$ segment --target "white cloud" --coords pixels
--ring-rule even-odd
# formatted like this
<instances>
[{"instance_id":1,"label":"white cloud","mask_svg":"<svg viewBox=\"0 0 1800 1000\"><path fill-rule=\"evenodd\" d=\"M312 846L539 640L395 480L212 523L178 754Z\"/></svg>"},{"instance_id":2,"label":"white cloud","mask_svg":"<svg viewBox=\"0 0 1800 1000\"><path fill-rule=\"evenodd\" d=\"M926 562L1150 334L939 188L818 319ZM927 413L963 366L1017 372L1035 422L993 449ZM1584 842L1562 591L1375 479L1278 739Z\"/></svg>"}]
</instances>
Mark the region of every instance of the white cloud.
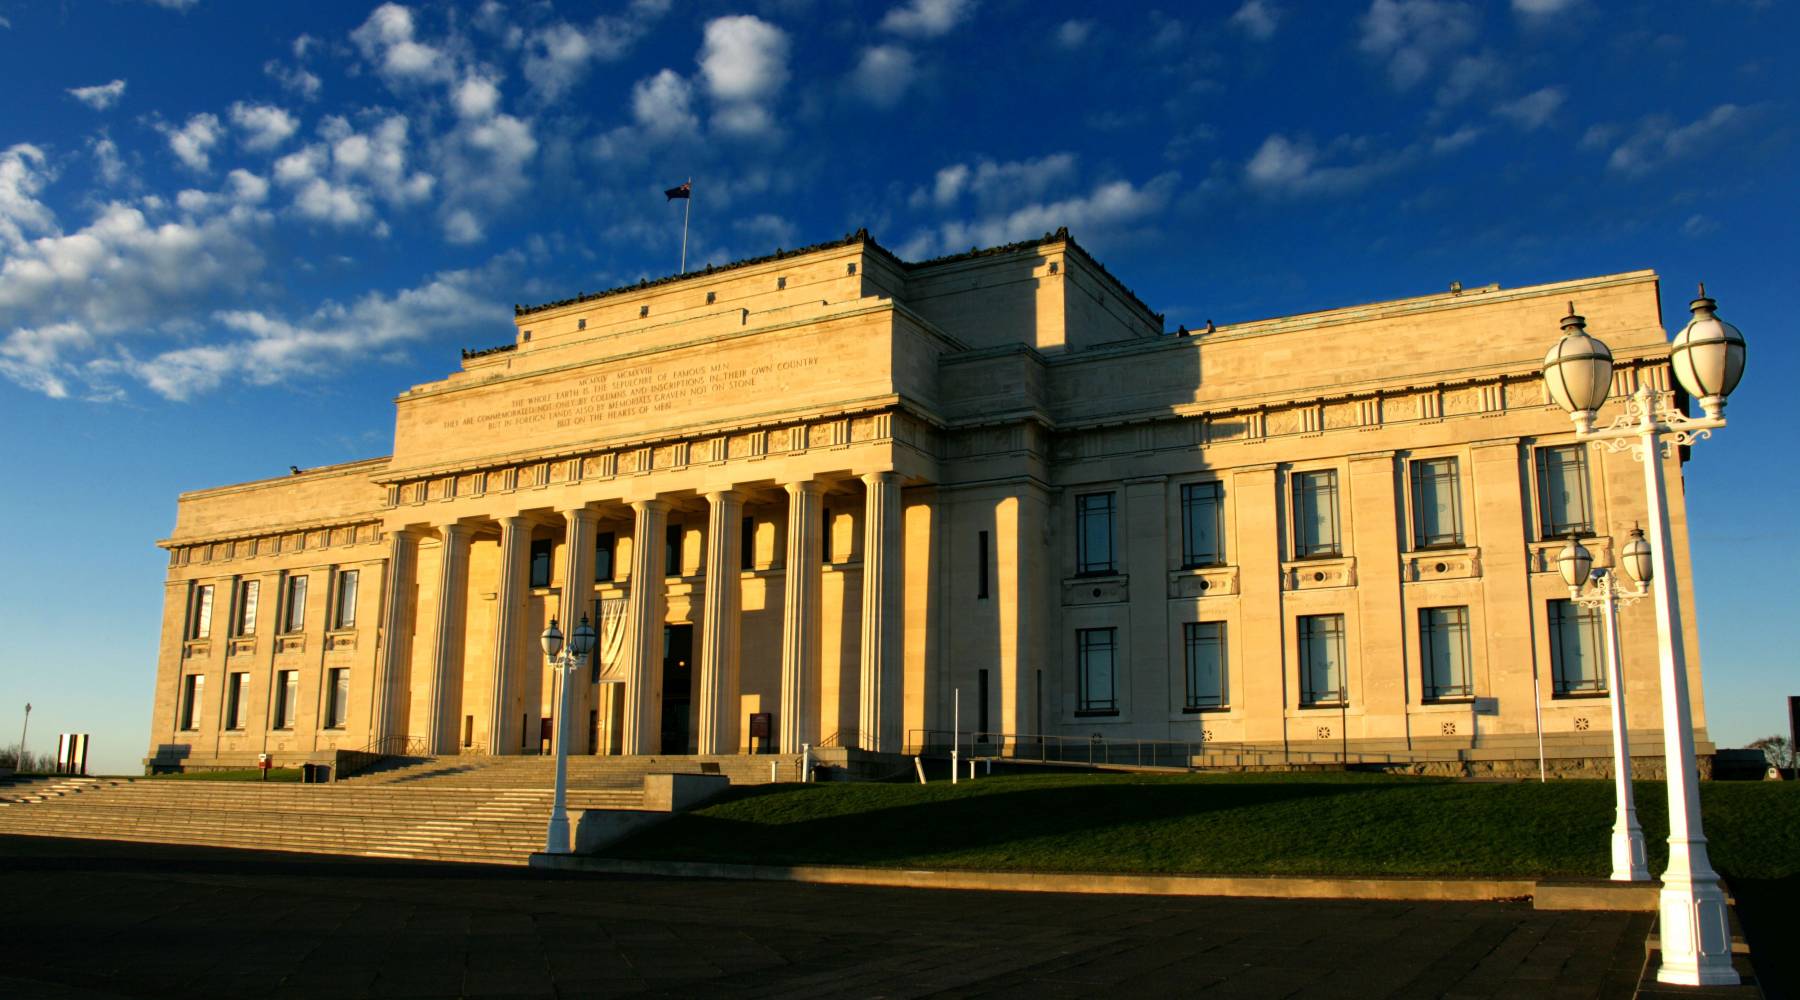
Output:
<instances>
[{"instance_id":1,"label":"white cloud","mask_svg":"<svg viewBox=\"0 0 1800 1000\"><path fill-rule=\"evenodd\" d=\"M415 36L416 28L412 10L402 5L390 2L378 6L361 25L351 33L351 39L365 59L375 65L377 71L390 86L401 88L420 83L446 83L455 78L455 65L449 53L442 48L419 41Z\"/></svg>"},{"instance_id":2,"label":"white cloud","mask_svg":"<svg viewBox=\"0 0 1800 1000\"><path fill-rule=\"evenodd\" d=\"M1580 0L1512 0L1512 8L1516 13L1528 18L1546 18L1572 11L1579 5Z\"/></svg>"},{"instance_id":3,"label":"white cloud","mask_svg":"<svg viewBox=\"0 0 1800 1000\"><path fill-rule=\"evenodd\" d=\"M1658 115L1644 119L1635 131L1611 152L1607 165L1610 170L1629 175L1641 175L1672 162L1690 157L1718 143L1724 136L1744 123L1752 110L1728 103L1717 106L1698 120L1679 126L1670 117ZM1600 135L1600 126L1589 130L1589 136ZM1606 136L1598 140L1602 144L1611 138Z\"/></svg>"},{"instance_id":4,"label":"white cloud","mask_svg":"<svg viewBox=\"0 0 1800 1000\"><path fill-rule=\"evenodd\" d=\"M1437 91L1436 100L1441 107L1450 107L1477 95L1492 93L1500 86L1505 77L1506 70L1500 60L1490 53L1460 56L1453 61L1443 83Z\"/></svg>"},{"instance_id":5,"label":"white cloud","mask_svg":"<svg viewBox=\"0 0 1800 1000\"><path fill-rule=\"evenodd\" d=\"M274 79L286 90L306 100L316 100L322 89L322 82L318 76L303 67L290 67L277 60L270 60L263 65L264 73Z\"/></svg>"},{"instance_id":6,"label":"white cloud","mask_svg":"<svg viewBox=\"0 0 1800 1000\"><path fill-rule=\"evenodd\" d=\"M1042 198L1052 189L1075 179L1076 157L1071 153L1060 152L1033 159L1003 162L984 160L973 165L953 164L937 171L931 190L918 189L909 200L915 208L928 203L942 208L949 206L966 194L972 197L985 209L991 211Z\"/></svg>"},{"instance_id":7,"label":"white cloud","mask_svg":"<svg viewBox=\"0 0 1800 1000\"><path fill-rule=\"evenodd\" d=\"M375 121L369 129L360 132L342 116L328 116L319 125L320 140L274 161L273 181L292 191L292 208L301 217L338 226L370 225L382 232L375 208L377 198L397 207L420 203L433 195L438 182L431 173L413 167L409 119L397 112Z\"/></svg>"},{"instance_id":8,"label":"white cloud","mask_svg":"<svg viewBox=\"0 0 1800 1000\"><path fill-rule=\"evenodd\" d=\"M720 104L713 116L713 125L722 131L739 134L764 134L774 127L765 103L777 95L788 78L787 62L789 46L787 35L779 28L750 14L715 18L705 26L703 46L697 58L709 94Z\"/></svg>"},{"instance_id":9,"label":"white cloud","mask_svg":"<svg viewBox=\"0 0 1800 1000\"><path fill-rule=\"evenodd\" d=\"M55 217L49 207L38 200L37 195L55 176L49 170L46 156L40 148L29 144L17 144L0 153L0 250L22 245L29 235L52 232L55 228Z\"/></svg>"},{"instance_id":10,"label":"white cloud","mask_svg":"<svg viewBox=\"0 0 1800 1000\"><path fill-rule=\"evenodd\" d=\"M464 245L477 242L484 238L485 231L481 223L474 214L466 209L457 209L448 213L443 220L443 229L446 239L454 244Z\"/></svg>"},{"instance_id":11,"label":"white cloud","mask_svg":"<svg viewBox=\"0 0 1800 1000\"><path fill-rule=\"evenodd\" d=\"M691 132L697 128L698 122L691 109L692 99L692 86L689 81L671 69L665 68L653 76L638 81L632 88L632 108L634 119L649 132L655 135L665 136Z\"/></svg>"},{"instance_id":12,"label":"white cloud","mask_svg":"<svg viewBox=\"0 0 1800 1000\"><path fill-rule=\"evenodd\" d=\"M974 246L992 246L1039 237L1064 225L1091 239L1139 225L1166 207L1180 178L1172 172L1157 176L1140 187L1124 179L1100 183L1088 193L1045 202L1034 202L968 222L953 221L941 224L932 240L921 243L916 237L910 248L916 253L928 252L923 248L933 242L942 252L954 252Z\"/></svg>"},{"instance_id":13,"label":"white cloud","mask_svg":"<svg viewBox=\"0 0 1800 1000\"><path fill-rule=\"evenodd\" d=\"M1094 24L1092 20L1071 19L1063 22L1058 26L1053 36L1055 42L1059 47L1070 50L1077 49L1085 45L1091 36Z\"/></svg>"},{"instance_id":14,"label":"white cloud","mask_svg":"<svg viewBox=\"0 0 1800 1000\"><path fill-rule=\"evenodd\" d=\"M282 144L298 130L299 122L285 110L273 105L261 104L250 104L240 101L232 104L229 111L232 122L246 135L241 144L247 149L254 151L269 151Z\"/></svg>"},{"instance_id":15,"label":"white cloud","mask_svg":"<svg viewBox=\"0 0 1800 1000\"><path fill-rule=\"evenodd\" d=\"M1691 238L1699 238L1717 231L1720 227L1716 221L1703 214L1692 214L1682 225L1682 233Z\"/></svg>"},{"instance_id":16,"label":"white cloud","mask_svg":"<svg viewBox=\"0 0 1800 1000\"><path fill-rule=\"evenodd\" d=\"M109 83L84 87L70 88L66 91L77 100L95 110L105 110L117 102L124 95L127 85L124 79L115 79Z\"/></svg>"},{"instance_id":17,"label":"white cloud","mask_svg":"<svg viewBox=\"0 0 1800 1000\"><path fill-rule=\"evenodd\" d=\"M1373 151L1369 139L1347 137L1336 141L1322 151L1306 138L1292 139L1278 133L1269 135L1244 167L1245 179L1251 187L1270 195L1295 196L1343 193L1361 188L1378 178L1401 168L1416 155L1413 148L1386 154ZM1456 141L1453 135L1450 148L1454 150Z\"/></svg>"},{"instance_id":18,"label":"white cloud","mask_svg":"<svg viewBox=\"0 0 1800 1000\"><path fill-rule=\"evenodd\" d=\"M907 0L909 1L889 10L879 24L882 29L909 37L928 38L943 36L974 12L975 0Z\"/></svg>"},{"instance_id":19,"label":"white cloud","mask_svg":"<svg viewBox=\"0 0 1800 1000\"><path fill-rule=\"evenodd\" d=\"M293 206L302 217L339 226L351 226L371 221L375 215L366 191L352 185L336 184L322 177L315 177L302 184L294 195Z\"/></svg>"},{"instance_id":20,"label":"white cloud","mask_svg":"<svg viewBox=\"0 0 1800 1000\"><path fill-rule=\"evenodd\" d=\"M88 147L95 160L95 168L102 181L109 185L117 185L126 178L125 167L116 144L106 134L102 133L88 140Z\"/></svg>"},{"instance_id":21,"label":"white cloud","mask_svg":"<svg viewBox=\"0 0 1800 1000\"><path fill-rule=\"evenodd\" d=\"M150 4L172 10L184 11L197 5L200 0L146 0Z\"/></svg>"},{"instance_id":22,"label":"white cloud","mask_svg":"<svg viewBox=\"0 0 1800 1000\"><path fill-rule=\"evenodd\" d=\"M205 171L210 165L209 152L219 141L223 135L223 128L217 116L209 113L201 113L191 117L185 125L178 129L162 124L157 125L167 138L171 151L189 168L198 171Z\"/></svg>"},{"instance_id":23,"label":"white cloud","mask_svg":"<svg viewBox=\"0 0 1800 1000\"><path fill-rule=\"evenodd\" d=\"M899 103L915 80L917 71L912 53L902 46L885 44L865 48L851 77L851 87L859 97L878 107L889 108Z\"/></svg>"},{"instance_id":24,"label":"white cloud","mask_svg":"<svg viewBox=\"0 0 1800 1000\"><path fill-rule=\"evenodd\" d=\"M1362 19L1362 35L1358 46L1364 51L1385 61L1391 82L1397 89L1408 89L1423 80L1442 57L1466 44L1475 37L1479 19L1476 11L1469 5L1455 0L1374 0Z\"/></svg>"},{"instance_id":25,"label":"white cloud","mask_svg":"<svg viewBox=\"0 0 1800 1000\"><path fill-rule=\"evenodd\" d=\"M585 28L561 20L542 27L521 38L525 51L523 73L539 97L547 102L555 101L569 91L586 73L590 62L614 62L627 54L669 8L669 0L635 0L624 14L598 17Z\"/></svg>"},{"instance_id":26,"label":"white cloud","mask_svg":"<svg viewBox=\"0 0 1800 1000\"><path fill-rule=\"evenodd\" d=\"M1495 114L1507 120L1523 131L1532 131L1545 126L1565 102L1566 94L1562 88L1553 86L1540 89L1517 99L1499 104L1494 110Z\"/></svg>"},{"instance_id":27,"label":"white cloud","mask_svg":"<svg viewBox=\"0 0 1800 1000\"><path fill-rule=\"evenodd\" d=\"M1431 151L1435 154L1444 154L1454 152L1471 144L1483 134L1484 130L1474 125L1463 125L1452 133L1434 138L1431 143Z\"/></svg>"},{"instance_id":28,"label":"white cloud","mask_svg":"<svg viewBox=\"0 0 1800 1000\"><path fill-rule=\"evenodd\" d=\"M238 202L253 204L266 200L270 187L269 182L260 176L240 168L231 170L227 178L231 191L231 197Z\"/></svg>"},{"instance_id":29,"label":"white cloud","mask_svg":"<svg viewBox=\"0 0 1800 1000\"><path fill-rule=\"evenodd\" d=\"M497 112L501 97L500 89L493 81L478 75L471 75L458 84L453 93L453 101L459 115L464 118L485 118Z\"/></svg>"},{"instance_id":30,"label":"white cloud","mask_svg":"<svg viewBox=\"0 0 1800 1000\"><path fill-rule=\"evenodd\" d=\"M1260 41L1265 41L1273 37L1276 32L1282 13L1270 0L1246 0L1229 19L1229 23L1241 30L1250 38Z\"/></svg>"}]
</instances>

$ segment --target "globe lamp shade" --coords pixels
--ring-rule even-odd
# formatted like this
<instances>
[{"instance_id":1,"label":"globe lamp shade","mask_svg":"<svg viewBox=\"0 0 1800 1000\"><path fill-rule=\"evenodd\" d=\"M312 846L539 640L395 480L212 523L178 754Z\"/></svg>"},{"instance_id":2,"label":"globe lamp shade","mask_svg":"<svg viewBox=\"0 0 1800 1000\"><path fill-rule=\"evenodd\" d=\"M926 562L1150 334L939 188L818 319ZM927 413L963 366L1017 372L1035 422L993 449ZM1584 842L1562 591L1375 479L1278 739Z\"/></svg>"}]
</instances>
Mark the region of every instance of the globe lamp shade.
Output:
<instances>
[{"instance_id":1,"label":"globe lamp shade","mask_svg":"<svg viewBox=\"0 0 1800 1000\"><path fill-rule=\"evenodd\" d=\"M541 635L541 643L546 656L553 659L559 655L563 646L564 637L558 626L557 620L552 618L549 625Z\"/></svg>"},{"instance_id":2,"label":"globe lamp shade","mask_svg":"<svg viewBox=\"0 0 1800 1000\"><path fill-rule=\"evenodd\" d=\"M596 634L585 613L573 632L570 641L570 650L578 658L585 658L592 650L595 644Z\"/></svg>"},{"instance_id":3,"label":"globe lamp shade","mask_svg":"<svg viewBox=\"0 0 1800 1000\"><path fill-rule=\"evenodd\" d=\"M1574 313L1571 303L1571 313L1562 320L1563 337L1546 354L1543 370L1546 388L1551 400L1573 415L1581 430L1591 428L1594 414L1604 403L1610 391L1613 360L1610 350L1604 343L1586 333L1584 318Z\"/></svg>"},{"instance_id":4,"label":"globe lamp shade","mask_svg":"<svg viewBox=\"0 0 1800 1000\"><path fill-rule=\"evenodd\" d=\"M1708 415L1717 416L1722 412L1725 399L1737 386L1745 369L1746 345L1741 332L1733 325L1716 317L1716 301L1705 296L1702 284L1699 297L1689 303L1693 315L1689 322L1675 338L1671 348L1670 362L1677 380L1689 394L1699 399Z\"/></svg>"},{"instance_id":5,"label":"globe lamp shade","mask_svg":"<svg viewBox=\"0 0 1800 1000\"><path fill-rule=\"evenodd\" d=\"M1558 569L1566 584L1573 590L1577 590L1586 584L1589 578L1593 562L1592 554L1576 539L1570 539L1558 556Z\"/></svg>"},{"instance_id":6,"label":"globe lamp shade","mask_svg":"<svg viewBox=\"0 0 1800 1000\"><path fill-rule=\"evenodd\" d=\"M1626 573L1635 581L1642 583L1649 583L1654 577L1652 551L1641 529L1634 529L1621 551L1621 557Z\"/></svg>"}]
</instances>

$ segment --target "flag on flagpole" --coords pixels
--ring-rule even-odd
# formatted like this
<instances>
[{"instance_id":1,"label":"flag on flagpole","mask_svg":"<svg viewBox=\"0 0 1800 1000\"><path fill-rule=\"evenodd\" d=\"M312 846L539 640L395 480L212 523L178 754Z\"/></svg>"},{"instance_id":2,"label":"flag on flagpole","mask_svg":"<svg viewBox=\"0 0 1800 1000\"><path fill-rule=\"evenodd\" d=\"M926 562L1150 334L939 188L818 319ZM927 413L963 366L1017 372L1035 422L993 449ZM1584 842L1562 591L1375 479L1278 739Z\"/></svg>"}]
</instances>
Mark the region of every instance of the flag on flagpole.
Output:
<instances>
[{"instance_id":1,"label":"flag on flagpole","mask_svg":"<svg viewBox=\"0 0 1800 1000\"><path fill-rule=\"evenodd\" d=\"M670 200L691 198L691 180L679 186L665 190L666 197Z\"/></svg>"}]
</instances>

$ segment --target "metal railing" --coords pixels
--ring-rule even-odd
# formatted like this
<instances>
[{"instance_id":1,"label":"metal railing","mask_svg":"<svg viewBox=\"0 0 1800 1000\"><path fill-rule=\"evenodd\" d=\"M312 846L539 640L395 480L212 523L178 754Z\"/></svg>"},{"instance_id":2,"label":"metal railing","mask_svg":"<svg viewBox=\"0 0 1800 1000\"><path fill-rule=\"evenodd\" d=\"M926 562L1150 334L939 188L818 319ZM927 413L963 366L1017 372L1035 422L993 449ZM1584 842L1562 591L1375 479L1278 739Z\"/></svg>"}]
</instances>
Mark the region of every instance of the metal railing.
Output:
<instances>
[{"instance_id":1,"label":"metal railing","mask_svg":"<svg viewBox=\"0 0 1800 1000\"><path fill-rule=\"evenodd\" d=\"M1463 760L1466 754L1457 750L1430 751L1416 750L1381 751L1332 749L1324 751L1258 747L1203 741L1127 739L975 731L956 734L946 730L908 730L905 754L947 757L954 743L961 759L1005 759L1098 766L1128 766L1181 768L1267 766L1303 764L1392 764Z\"/></svg>"}]
</instances>

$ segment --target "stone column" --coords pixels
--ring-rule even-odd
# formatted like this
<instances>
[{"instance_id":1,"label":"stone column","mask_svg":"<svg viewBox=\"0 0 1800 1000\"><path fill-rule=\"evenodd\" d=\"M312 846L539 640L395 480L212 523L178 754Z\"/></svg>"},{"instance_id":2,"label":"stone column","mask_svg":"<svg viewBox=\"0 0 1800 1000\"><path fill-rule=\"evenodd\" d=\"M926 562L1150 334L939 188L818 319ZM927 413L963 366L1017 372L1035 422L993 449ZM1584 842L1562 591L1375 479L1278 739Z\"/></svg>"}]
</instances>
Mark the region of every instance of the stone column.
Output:
<instances>
[{"instance_id":1,"label":"stone column","mask_svg":"<svg viewBox=\"0 0 1800 1000\"><path fill-rule=\"evenodd\" d=\"M629 755L660 753L662 661L662 632L665 614L664 534L669 504L658 499L632 502L635 517L628 615L625 705L621 753Z\"/></svg>"},{"instance_id":2,"label":"stone column","mask_svg":"<svg viewBox=\"0 0 1800 1000\"><path fill-rule=\"evenodd\" d=\"M440 527L443 549L440 568L438 613L435 635L428 735L430 753L436 755L454 753L457 749L457 709L460 704L461 676L468 565L471 531L466 525L454 523Z\"/></svg>"},{"instance_id":3,"label":"stone column","mask_svg":"<svg viewBox=\"0 0 1800 1000\"><path fill-rule=\"evenodd\" d=\"M371 710L371 735L380 752L397 753L404 751L409 701L410 639L412 629L414 585L417 562L418 535L405 530L389 531L384 581L379 674ZM280 590L278 583L270 589Z\"/></svg>"},{"instance_id":4,"label":"stone column","mask_svg":"<svg viewBox=\"0 0 1800 1000\"><path fill-rule=\"evenodd\" d=\"M779 710L780 752L799 753L802 743L817 743L817 681L820 657L820 604L822 483L815 480L785 484L790 501L785 571L780 706Z\"/></svg>"},{"instance_id":5,"label":"stone column","mask_svg":"<svg viewBox=\"0 0 1800 1000\"><path fill-rule=\"evenodd\" d=\"M592 604L597 512L583 506L564 511L565 523L566 569L561 594L560 618L565 636L571 636L584 615L589 616L589 624L598 634L600 623L592 618ZM597 647L574 676L568 701L570 717L557 723L570 725L570 754L579 753L587 744L587 714L590 708L594 659L600 654Z\"/></svg>"},{"instance_id":6,"label":"stone column","mask_svg":"<svg viewBox=\"0 0 1800 1000\"><path fill-rule=\"evenodd\" d=\"M703 754L734 754L740 746L738 729L741 586L739 575L742 496L734 491L726 490L707 493L709 512L704 569L706 577L699 657L698 753Z\"/></svg>"},{"instance_id":7,"label":"stone column","mask_svg":"<svg viewBox=\"0 0 1800 1000\"><path fill-rule=\"evenodd\" d=\"M859 747L889 754L900 752L903 612L903 576L904 540L902 531L899 474L881 471L861 477L866 488L865 532L863 555Z\"/></svg>"},{"instance_id":8,"label":"stone column","mask_svg":"<svg viewBox=\"0 0 1800 1000\"><path fill-rule=\"evenodd\" d=\"M489 726L489 754L511 754L517 752L521 735L509 724L515 716L514 703L521 675L520 647L529 569L529 545L531 522L522 516L501 517L500 559L493 661L494 671Z\"/></svg>"}]
</instances>

